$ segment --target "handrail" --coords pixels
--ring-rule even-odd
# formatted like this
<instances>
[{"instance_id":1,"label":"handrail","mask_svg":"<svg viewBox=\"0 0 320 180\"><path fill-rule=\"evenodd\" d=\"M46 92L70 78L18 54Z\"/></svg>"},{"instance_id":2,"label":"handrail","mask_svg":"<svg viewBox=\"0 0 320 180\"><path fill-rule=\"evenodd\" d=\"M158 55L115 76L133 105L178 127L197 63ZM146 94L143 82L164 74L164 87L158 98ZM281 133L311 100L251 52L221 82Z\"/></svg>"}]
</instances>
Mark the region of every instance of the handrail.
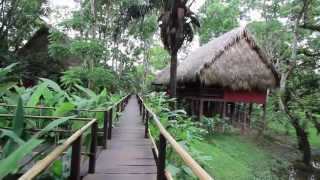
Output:
<instances>
[{"instance_id":1,"label":"handrail","mask_svg":"<svg viewBox=\"0 0 320 180\"><path fill-rule=\"evenodd\" d=\"M81 136L89 127L94 126L92 125L98 121L95 119L93 119L84 126L77 131L71 136L61 145L60 145L53 150L50 154L43 159L39 161L30 169L19 178L19 180L30 180L37 176L38 175L47 168L67 149L74 143L81 138Z\"/></svg>"},{"instance_id":2,"label":"handrail","mask_svg":"<svg viewBox=\"0 0 320 180\"><path fill-rule=\"evenodd\" d=\"M213 180L213 178L195 161L184 148L181 147L178 143L165 128L161 123L157 116L156 115L151 109L147 107L143 100L140 96L138 96L142 110L143 118L145 118L145 114L147 117L146 118L146 125L148 125L148 114L149 114L151 115L153 121L154 121L158 128L160 132L160 146L163 146L162 147L158 147L158 167L161 163L163 167L164 165L165 167L165 162L159 163L161 162L159 161L165 161L165 156L162 151L165 153L165 141L168 141L171 145L172 147L177 153L198 177L202 180ZM163 168L161 173L164 173L164 167L159 168ZM164 176L164 174L160 175L158 173L158 176ZM163 143L164 141L164 144L161 145L161 141ZM148 113L147 115L146 115L146 111Z\"/></svg>"}]
</instances>

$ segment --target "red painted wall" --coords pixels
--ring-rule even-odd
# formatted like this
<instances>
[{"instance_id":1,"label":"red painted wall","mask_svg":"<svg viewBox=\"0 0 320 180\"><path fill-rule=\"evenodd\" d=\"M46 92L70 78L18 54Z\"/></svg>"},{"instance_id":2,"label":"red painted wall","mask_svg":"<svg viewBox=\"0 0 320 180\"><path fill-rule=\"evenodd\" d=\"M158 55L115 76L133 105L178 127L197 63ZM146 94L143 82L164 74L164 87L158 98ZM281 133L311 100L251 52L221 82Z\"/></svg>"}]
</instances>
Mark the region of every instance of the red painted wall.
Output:
<instances>
[{"instance_id":1,"label":"red painted wall","mask_svg":"<svg viewBox=\"0 0 320 180\"><path fill-rule=\"evenodd\" d=\"M224 89L224 100L227 102L239 102L250 103L265 104L266 102L267 93L262 91L252 90L254 91L236 91Z\"/></svg>"}]
</instances>

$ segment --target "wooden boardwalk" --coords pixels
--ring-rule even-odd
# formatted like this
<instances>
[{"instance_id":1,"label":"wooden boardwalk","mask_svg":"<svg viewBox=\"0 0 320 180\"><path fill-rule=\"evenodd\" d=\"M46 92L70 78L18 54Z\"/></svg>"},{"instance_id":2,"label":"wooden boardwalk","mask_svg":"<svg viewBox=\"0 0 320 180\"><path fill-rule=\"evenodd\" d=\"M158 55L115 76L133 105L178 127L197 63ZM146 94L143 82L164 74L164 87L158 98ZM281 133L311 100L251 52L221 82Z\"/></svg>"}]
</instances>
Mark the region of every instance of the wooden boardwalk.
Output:
<instances>
[{"instance_id":1,"label":"wooden boardwalk","mask_svg":"<svg viewBox=\"0 0 320 180\"><path fill-rule=\"evenodd\" d=\"M96 174L89 174L82 179L86 180L152 180L156 179L157 168L156 165L151 148L151 142L147 139L144 138L144 127L141 116L139 114L139 106L136 97L132 96L129 101L128 104L122 114L119 122L113 130L111 143L108 144L108 149L102 151L99 156L96 163Z\"/></svg>"}]
</instances>

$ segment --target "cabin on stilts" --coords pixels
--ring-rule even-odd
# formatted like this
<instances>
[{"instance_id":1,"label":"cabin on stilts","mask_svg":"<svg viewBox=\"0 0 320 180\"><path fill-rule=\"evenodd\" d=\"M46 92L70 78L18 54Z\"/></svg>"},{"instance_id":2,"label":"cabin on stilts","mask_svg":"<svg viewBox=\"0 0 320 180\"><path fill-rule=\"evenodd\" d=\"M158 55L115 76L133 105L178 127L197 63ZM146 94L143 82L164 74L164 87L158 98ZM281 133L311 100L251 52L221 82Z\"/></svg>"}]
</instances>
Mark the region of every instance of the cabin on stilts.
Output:
<instances>
[{"instance_id":1,"label":"cabin on stilts","mask_svg":"<svg viewBox=\"0 0 320 180\"><path fill-rule=\"evenodd\" d=\"M269 88L276 88L279 84L279 77L272 63L264 51L258 46L253 37L246 28L236 28L209 42L193 52L183 61L179 63L177 70L177 96L179 101L186 101L188 114L195 115L199 118L203 115L209 117L217 114L221 117L227 119L236 124L241 125L241 129L247 129L250 125L250 117L253 105L258 104L263 110L261 122L265 122L265 115L268 92ZM170 70L168 67L158 73L153 85L164 87L169 90Z\"/></svg>"}]
</instances>

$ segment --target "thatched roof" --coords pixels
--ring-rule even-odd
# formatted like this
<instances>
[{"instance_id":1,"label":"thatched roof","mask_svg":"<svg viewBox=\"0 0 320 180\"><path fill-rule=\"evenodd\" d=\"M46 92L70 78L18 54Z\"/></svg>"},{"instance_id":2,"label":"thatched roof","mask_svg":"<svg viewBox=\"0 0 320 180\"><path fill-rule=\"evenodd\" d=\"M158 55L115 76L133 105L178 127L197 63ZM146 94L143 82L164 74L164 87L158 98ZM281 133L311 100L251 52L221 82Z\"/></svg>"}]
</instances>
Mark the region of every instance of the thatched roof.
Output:
<instances>
[{"instance_id":1,"label":"thatched roof","mask_svg":"<svg viewBox=\"0 0 320 180\"><path fill-rule=\"evenodd\" d=\"M279 77L273 65L264 52L258 47L253 38L247 30L246 28L237 28L209 42L192 53L182 62L178 65L177 74L177 79L178 83L187 83L200 81L203 84L207 86L212 86L216 85L233 89L234 90L247 90L256 89L265 90L268 88L272 88L277 86L279 82ZM169 66L158 74L156 79L155 84L161 84L165 85L169 84L170 74Z\"/></svg>"}]
</instances>

